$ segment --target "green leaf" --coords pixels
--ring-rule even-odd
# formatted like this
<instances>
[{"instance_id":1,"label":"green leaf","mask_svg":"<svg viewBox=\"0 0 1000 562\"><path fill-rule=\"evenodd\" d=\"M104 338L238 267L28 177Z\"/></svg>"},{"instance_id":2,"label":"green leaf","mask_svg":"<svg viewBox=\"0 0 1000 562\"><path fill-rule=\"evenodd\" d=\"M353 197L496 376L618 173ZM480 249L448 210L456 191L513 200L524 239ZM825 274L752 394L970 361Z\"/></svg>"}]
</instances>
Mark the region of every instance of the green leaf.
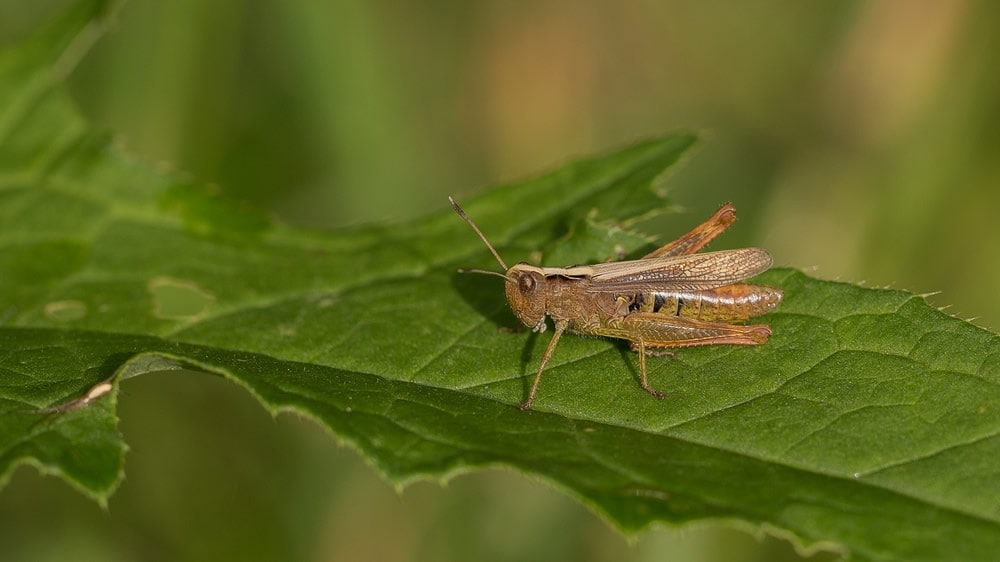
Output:
<instances>
[{"instance_id":1,"label":"green leaf","mask_svg":"<svg viewBox=\"0 0 1000 562\"><path fill-rule=\"evenodd\" d=\"M996 336L935 310L914 294L816 280L789 269L772 270L759 279L785 290L784 303L766 319L775 334L758 349L720 346L681 350L675 359L650 359L650 378L668 397L654 401L638 387L636 358L621 342L565 337L546 372L534 411L518 411L546 340L533 333L498 330L515 325L496 277L458 275L457 267L498 268L481 242L450 209L414 223L317 233L289 228L216 196L206 186L152 170L83 123L58 81L107 11L103 2L81 2L68 16L25 44L0 54L0 431L0 473L5 481L22 462L59 475L103 503L121 480L125 448L114 416L119 383L135 375L190 369L221 375L244 386L271 412L292 411L314 418L356 448L393 482L443 477L479 467L503 464L548 479L631 533L658 521L728 520L790 531L805 545L830 540L859 560L993 560L1000 537L1000 485L995 468L1000 446L1000 341ZM631 231L637 220L667 205L650 187L694 144L690 134L657 138L461 202L510 264L541 249L567 263L607 259L619 250L639 252L650 240ZM102 395L101 381L113 381L112 391Z\"/></svg>"}]
</instances>

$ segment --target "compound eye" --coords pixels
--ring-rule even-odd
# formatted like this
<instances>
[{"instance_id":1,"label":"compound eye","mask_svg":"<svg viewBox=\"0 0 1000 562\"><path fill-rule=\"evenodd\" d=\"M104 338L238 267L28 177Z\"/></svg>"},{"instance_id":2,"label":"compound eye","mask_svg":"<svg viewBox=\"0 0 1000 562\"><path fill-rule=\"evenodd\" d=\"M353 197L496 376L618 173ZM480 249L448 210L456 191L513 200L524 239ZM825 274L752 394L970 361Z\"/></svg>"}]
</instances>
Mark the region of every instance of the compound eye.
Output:
<instances>
[{"instance_id":1,"label":"compound eye","mask_svg":"<svg viewBox=\"0 0 1000 562\"><path fill-rule=\"evenodd\" d=\"M529 293L534 290L536 285L536 281L533 276L529 275L522 275L518 281L519 288L522 293Z\"/></svg>"}]
</instances>

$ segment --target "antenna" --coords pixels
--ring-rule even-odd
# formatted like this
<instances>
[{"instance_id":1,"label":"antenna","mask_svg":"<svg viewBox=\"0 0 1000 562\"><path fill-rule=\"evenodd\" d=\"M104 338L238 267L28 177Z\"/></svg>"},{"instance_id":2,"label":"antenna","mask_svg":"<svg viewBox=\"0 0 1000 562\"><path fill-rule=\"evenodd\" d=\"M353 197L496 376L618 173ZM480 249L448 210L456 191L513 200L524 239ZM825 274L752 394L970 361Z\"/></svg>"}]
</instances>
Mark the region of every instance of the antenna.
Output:
<instances>
[{"instance_id":1,"label":"antenna","mask_svg":"<svg viewBox=\"0 0 1000 562\"><path fill-rule=\"evenodd\" d=\"M485 270L479 269L471 269L461 268L457 271L460 273L470 273L483 274L497 276L502 278L507 279L507 275L494 271Z\"/></svg>"},{"instance_id":2,"label":"antenna","mask_svg":"<svg viewBox=\"0 0 1000 562\"><path fill-rule=\"evenodd\" d=\"M505 271L509 269L498 253L471 219L466 214L450 195L448 198L450 203L461 218L467 222L483 241ZM472 272L496 274L496 272L489 272L478 270L465 270L468 272ZM501 275L502 277L506 277L505 275Z\"/></svg>"}]
</instances>

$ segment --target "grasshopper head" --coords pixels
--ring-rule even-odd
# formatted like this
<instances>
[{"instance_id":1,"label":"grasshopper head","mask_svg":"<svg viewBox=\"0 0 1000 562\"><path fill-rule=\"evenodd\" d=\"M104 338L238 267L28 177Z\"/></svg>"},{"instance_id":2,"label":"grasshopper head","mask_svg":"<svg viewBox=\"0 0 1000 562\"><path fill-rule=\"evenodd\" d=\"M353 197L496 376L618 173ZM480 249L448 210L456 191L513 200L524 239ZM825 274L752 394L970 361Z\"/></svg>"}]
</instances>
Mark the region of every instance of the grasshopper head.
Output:
<instances>
[{"instance_id":1,"label":"grasshopper head","mask_svg":"<svg viewBox=\"0 0 1000 562\"><path fill-rule=\"evenodd\" d=\"M546 308L544 285L545 277L540 268L524 263L517 263L506 272L505 292L508 302L515 315L527 326L538 332L544 331L546 326L545 322Z\"/></svg>"},{"instance_id":2,"label":"grasshopper head","mask_svg":"<svg viewBox=\"0 0 1000 562\"><path fill-rule=\"evenodd\" d=\"M502 268L506 270L505 274L475 269L459 270L466 272L481 273L500 276L505 278L505 289L508 302L516 316L525 324L537 332L545 331L546 326L545 322L546 308L544 284L545 276L540 268L524 263L519 263L508 269L504 261L499 254L476 225L453 199L449 197L450 202L456 212L476 233L486 245Z\"/></svg>"}]
</instances>

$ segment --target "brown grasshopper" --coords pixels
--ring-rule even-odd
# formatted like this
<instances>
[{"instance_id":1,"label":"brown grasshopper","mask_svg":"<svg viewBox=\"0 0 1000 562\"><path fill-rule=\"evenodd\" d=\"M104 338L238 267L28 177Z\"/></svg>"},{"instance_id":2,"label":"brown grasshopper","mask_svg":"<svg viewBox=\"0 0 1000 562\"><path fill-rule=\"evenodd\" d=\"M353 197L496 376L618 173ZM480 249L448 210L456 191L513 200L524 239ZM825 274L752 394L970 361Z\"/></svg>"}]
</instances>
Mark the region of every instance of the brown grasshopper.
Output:
<instances>
[{"instance_id":1,"label":"brown grasshopper","mask_svg":"<svg viewBox=\"0 0 1000 562\"><path fill-rule=\"evenodd\" d=\"M639 353L640 386L658 399L664 399L663 393L651 387L647 381L646 355L674 355L665 348L720 344L743 345L762 345L772 333L769 325L733 325L773 310L783 298L782 290L773 287L738 283L768 269L772 263L771 256L764 249L752 248L696 253L735 221L735 207L728 202L706 221L686 234L637 260L565 267L540 267L521 262L509 268L479 229L453 199L448 197L455 210L481 238L506 272L461 270L504 277L506 297L515 315L536 333L546 331L546 315L553 319L555 331L545 350L527 398L519 407L525 411L532 406L542 373L564 331L629 340L631 349Z\"/></svg>"}]
</instances>

